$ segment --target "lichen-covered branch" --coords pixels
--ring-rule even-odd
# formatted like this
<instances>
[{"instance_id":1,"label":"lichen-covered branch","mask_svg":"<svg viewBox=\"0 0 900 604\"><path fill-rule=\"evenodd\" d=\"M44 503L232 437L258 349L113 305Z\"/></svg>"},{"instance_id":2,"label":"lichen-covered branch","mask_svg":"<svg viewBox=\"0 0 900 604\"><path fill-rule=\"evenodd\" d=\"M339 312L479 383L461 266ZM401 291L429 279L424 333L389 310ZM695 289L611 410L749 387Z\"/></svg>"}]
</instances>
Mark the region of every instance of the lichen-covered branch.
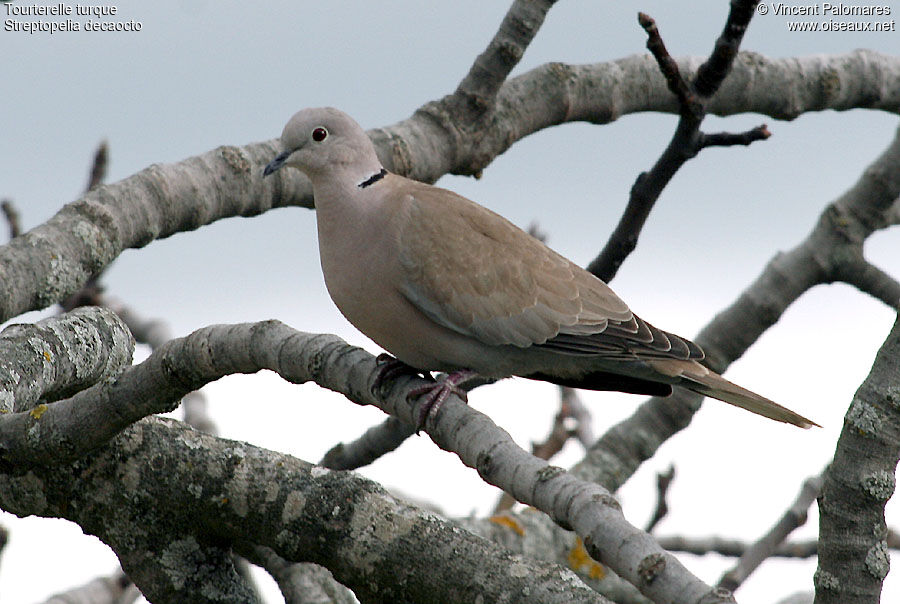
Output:
<instances>
[{"instance_id":1,"label":"lichen-covered branch","mask_svg":"<svg viewBox=\"0 0 900 604\"><path fill-rule=\"evenodd\" d=\"M47 407L45 403L69 396L97 382L113 379L131 363L134 341L130 332L114 313L100 308L82 308L61 316L47 318L34 324L12 324L0 333L0 426L18 411L30 416L40 416Z\"/></svg>"},{"instance_id":2,"label":"lichen-covered branch","mask_svg":"<svg viewBox=\"0 0 900 604\"><path fill-rule=\"evenodd\" d=\"M558 565L532 561L511 553L448 522L393 498L376 484L353 473L328 471L283 454L197 432L178 421L153 417L131 425L102 448L73 463L0 476L0 507L17 514L67 518L114 548L125 570L152 602L251 602L249 588L231 568L230 543L239 543L242 553L252 544L268 547L289 562L315 562L327 567L338 581L352 589L363 602L487 601L517 601L525 603L609 603ZM330 341L331 353L356 358L362 351ZM349 371L345 362L339 372Z\"/></svg>"},{"instance_id":3,"label":"lichen-covered branch","mask_svg":"<svg viewBox=\"0 0 900 604\"><path fill-rule=\"evenodd\" d=\"M815 575L816 601L825 604L860 604L880 601L882 583L890 568L890 555L887 541L888 531L884 516L885 505L894 492L896 485L895 473L900 453L900 315L879 352L869 374L855 394L846 416L833 461L826 470L823 490L819 503L819 564Z\"/></svg>"}]
</instances>

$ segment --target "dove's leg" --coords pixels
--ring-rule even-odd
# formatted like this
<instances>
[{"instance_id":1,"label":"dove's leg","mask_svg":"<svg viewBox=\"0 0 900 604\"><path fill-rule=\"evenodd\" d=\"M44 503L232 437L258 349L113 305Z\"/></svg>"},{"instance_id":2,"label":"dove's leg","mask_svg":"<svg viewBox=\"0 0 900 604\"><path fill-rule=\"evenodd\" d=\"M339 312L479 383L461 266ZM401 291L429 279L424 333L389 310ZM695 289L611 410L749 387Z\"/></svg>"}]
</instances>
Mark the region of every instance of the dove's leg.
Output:
<instances>
[{"instance_id":1,"label":"dove's leg","mask_svg":"<svg viewBox=\"0 0 900 604\"><path fill-rule=\"evenodd\" d=\"M443 403L452 393L460 397L463 401L467 403L467 392L459 386L479 376L476 372L471 370L459 370L443 376L436 380L427 372L422 372L414 368L386 353L382 353L375 359L380 368L373 384L373 391L378 391L390 380L403 375L420 376L433 381L434 383L409 390L406 400L410 401L422 395L428 396L419 414L416 426L416 432L422 429L429 417L434 417Z\"/></svg>"},{"instance_id":2,"label":"dove's leg","mask_svg":"<svg viewBox=\"0 0 900 604\"><path fill-rule=\"evenodd\" d=\"M372 386L373 393L377 393L391 380L402 375L409 375L429 378L431 377L386 353L381 353L376 358L376 365L380 368Z\"/></svg>"},{"instance_id":3,"label":"dove's leg","mask_svg":"<svg viewBox=\"0 0 900 604\"><path fill-rule=\"evenodd\" d=\"M467 402L467 392L459 386L477 377L477 372L470 370L459 370L440 377L435 383L410 390L407 396L407 401L423 395L428 396L420 412L416 427L417 431L423 428L428 418L436 415L441 406L451 393L455 394L465 402Z\"/></svg>"}]
</instances>

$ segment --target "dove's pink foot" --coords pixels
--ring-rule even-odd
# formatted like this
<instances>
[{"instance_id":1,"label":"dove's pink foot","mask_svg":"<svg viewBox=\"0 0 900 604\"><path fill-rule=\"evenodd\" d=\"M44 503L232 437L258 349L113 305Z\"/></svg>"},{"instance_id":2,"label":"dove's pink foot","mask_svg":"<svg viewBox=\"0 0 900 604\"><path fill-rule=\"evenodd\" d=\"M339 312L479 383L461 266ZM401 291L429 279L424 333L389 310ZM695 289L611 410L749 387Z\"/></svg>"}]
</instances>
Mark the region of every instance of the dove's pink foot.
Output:
<instances>
[{"instance_id":1,"label":"dove's pink foot","mask_svg":"<svg viewBox=\"0 0 900 604\"><path fill-rule=\"evenodd\" d=\"M427 399L421 409L416 426L417 431L423 429L428 418L436 416L441 406L451 393L455 394L465 402L467 402L467 392L459 386L469 381L478 375L474 370L460 370L441 377L432 384L410 390L406 397L408 401L423 395L427 395Z\"/></svg>"},{"instance_id":2,"label":"dove's pink foot","mask_svg":"<svg viewBox=\"0 0 900 604\"><path fill-rule=\"evenodd\" d=\"M459 386L479 375L475 372L470 370L455 371L436 380L427 372L422 372L385 353L381 353L376 359L379 369L373 384L373 391L376 392L383 388L386 382L402 375L421 376L434 382L411 390L406 394L409 401L426 394L427 398L420 412L416 426L417 432L423 428L428 418L435 416L441 406L451 393L455 394L467 403L467 392Z\"/></svg>"}]
</instances>

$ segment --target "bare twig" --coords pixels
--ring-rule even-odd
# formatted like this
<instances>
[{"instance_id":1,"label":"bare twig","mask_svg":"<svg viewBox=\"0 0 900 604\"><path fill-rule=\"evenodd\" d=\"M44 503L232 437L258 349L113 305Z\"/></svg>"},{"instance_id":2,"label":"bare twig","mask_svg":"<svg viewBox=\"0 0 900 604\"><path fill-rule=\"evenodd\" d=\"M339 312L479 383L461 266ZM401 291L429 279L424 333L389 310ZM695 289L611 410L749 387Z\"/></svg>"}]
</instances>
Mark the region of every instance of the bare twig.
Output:
<instances>
[{"instance_id":1,"label":"bare twig","mask_svg":"<svg viewBox=\"0 0 900 604\"><path fill-rule=\"evenodd\" d=\"M648 35L646 46L656 60L660 70L666 79L668 88L676 97L682 110L693 105L698 102L690 88L681 75L677 64L667 50L654 20L648 15L644 13L638 13L638 22Z\"/></svg>"},{"instance_id":2,"label":"bare twig","mask_svg":"<svg viewBox=\"0 0 900 604\"><path fill-rule=\"evenodd\" d=\"M9 228L10 240L16 237L22 233L19 214L13 203L10 199L5 199L0 203L0 207L5 217Z\"/></svg>"},{"instance_id":3,"label":"bare twig","mask_svg":"<svg viewBox=\"0 0 900 604\"><path fill-rule=\"evenodd\" d=\"M724 556L741 557L754 545L740 540L723 538L714 536L708 537L663 536L657 538L660 545L669 551L682 552L698 555L705 555L711 553L716 553ZM771 553L771 557L792 558L803 559L812 557L817 555L818 547L817 539L780 543ZM900 536L895 530L890 530L886 540L887 546L892 550L900 550Z\"/></svg>"},{"instance_id":4,"label":"bare twig","mask_svg":"<svg viewBox=\"0 0 900 604\"><path fill-rule=\"evenodd\" d=\"M733 591L745 581L750 575L766 558L770 557L791 532L806 522L808 508L814 502L821 492L824 477L818 475L805 480L795 500L778 521L766 534L745 551L736 565L731 569L722 575L718 583L718 587Z\"/></svg>"},{"instance_id":5,"label":"bare twig","mask_svg":"<svg viewBox=\"0 0 900 604\"><path fill-rule=\"evenodd\" d=\"M346 444L340 442L327 452L319 463L321 466L336 470L352 470L369 464L384 455L394 450L408 438L415 433L415 428L409 425L395 417L390 416L382 423L369 429L356 440Z\"/></svg>"},{"instance_id":6,"label":"bare twig","mask_svg":"<svg viewBox=\"0 0 900 604\"><path fill-rule=\"evenodd\" d=\"M700 68L693 82L689 83L684 80L675 61L667 50L654 20L644 13L639 13L638 20L648 36L647 46L656 60L669 88L679 101L680 118L670 143L650 171L639 174L631 190L628 203L618 224L601 252L586 268L607 283L613 279L622 263L635 248L641 231L660 194L683 164L695 156L705 147L744 144L769 137L768 129L762 126L741 134L722 133L706 135L700 131L700 126L707 112L706 103L718 89L731 67L757 1L735 0L732 4L725 28L709 58Z\"/></svg>"},{"instance_id":7,"label":"bare twig","mask_svg":"<svg viewBox=\"0 0 900 604\"><path fill-rule=\"evenodd\" d=\"M592 416L589 409L578 394L578 390L564 386L560 387L561 402L566 411L566 417L571 418L575 424L572 430L577 440L586 448L592 445L595 440L592 425Z\"/></svg>"},{"instance_id":8,"label":"bare twig","mask_svg":"<svg viewBox=\"0 0 900 604\"><path fill-rule=\"evenodd\" d=\"M518 63L530 43L541 26L547 13L557 0L516 0L507 12L495 35L484 52L476 58L469 72L460 83L455 94L468 100L471 109L478 113L482 113L491 107L498 92L509 74Z\"/></svg>"},{"instance_id":9,"label":"bare twig","mask_svg":"<svg viewBox=\"0 0 900 604\"><path fill-rule=\"evenodd\" d=\"M701 133L698 143L701 148L716 146L729 146L742 145L746 146L754 142L767 139L771 136L771 132L768 130L767 125L763 124L742 133L729 133L725 132L708 134Z\"/></svg>"},{"instance_id":10,"label":"bare twig","mask_svg":"<svg viewBox=\"0 0 900 604\"><path fill-rule=\"evenodd\" d=\"M108 143L104 140L99 145L95 153L88 181L85 191L90 191L97 187L105 180L108 164Z\"/></svg>"},{"instance_id":11,"label":"bare twig","mask_svg":"<svg viewBox=\"0 0 900 604\"><path fill-rule=\"evenodd\" d=\"M653 515L649 521L644 531L651 533L658 524L668 513L667 494L669 488L675 476L675 466L671 464L666 472L657 473L656 477L657 481L657 505Z\"/></svg>"},{"instance_id":12,"label":"bare twig","mask_svg":"<svg viewBox=\"0 0 900 604\"><path fill-rule=\"evenodd\" d=\"M710 97L715 94L730 71L734 60L738 52L742 39L759 3L757 0L731 0L730 9L724 29L717 40L714 49L709 58L698 70L692 86L695 91L703 97Z\"/></svg>"},{"instance_id":13,"label":"bare twig","mask_svg":"<svg viewBox=\"0 0 900 604\"><path fill-rule=\"evenodd\" d=\"M135 593L130 589L134 586L123 572L120 571L111 576L97 578L83 585L50 597L44 604L118 604L135 600L124 599Z\"/></svg>"}]
</instances>

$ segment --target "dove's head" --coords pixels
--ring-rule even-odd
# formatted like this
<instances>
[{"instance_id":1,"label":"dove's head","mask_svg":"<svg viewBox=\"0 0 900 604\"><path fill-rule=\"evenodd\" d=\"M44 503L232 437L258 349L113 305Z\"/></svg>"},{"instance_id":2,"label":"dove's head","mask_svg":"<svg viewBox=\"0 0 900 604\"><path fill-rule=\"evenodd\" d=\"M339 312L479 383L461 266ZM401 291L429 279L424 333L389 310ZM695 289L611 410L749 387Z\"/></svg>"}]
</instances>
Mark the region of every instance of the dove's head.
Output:
<instances>
[{"instance_id":1,"label":"dove's head","mask_svg":"<svg viewBox=\"0 0 900 604\"><path fill-rule=\"evenodd\" d=\"M264 177L285 166L295 167L311 178L342 172L354 177L364 178L381 170L381 165L375 153L373 144L359 125L348 115L334 108L310 108L299 111L287 123L281 136L282 151L265 168Z\"/></svg>"}]
</instances>

